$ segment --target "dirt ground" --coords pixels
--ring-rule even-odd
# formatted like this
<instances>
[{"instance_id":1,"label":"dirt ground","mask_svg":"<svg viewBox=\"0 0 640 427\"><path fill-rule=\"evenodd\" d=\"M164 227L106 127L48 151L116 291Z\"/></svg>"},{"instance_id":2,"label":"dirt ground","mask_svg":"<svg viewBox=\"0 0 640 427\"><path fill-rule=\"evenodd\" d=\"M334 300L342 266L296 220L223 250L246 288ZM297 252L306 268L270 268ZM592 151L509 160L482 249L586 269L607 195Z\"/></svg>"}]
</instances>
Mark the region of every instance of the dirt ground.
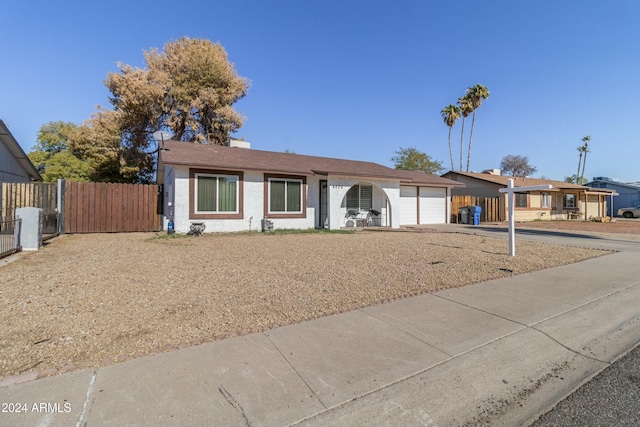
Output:
<instances>
[{"instance_id":1,"label":"dirt ground","mask_svg":"<svg viewBox=\"0 0 640 427\"><path fill-rule=\"evenodd\" d=\"M518 241L518 257L509 257L505 239L464 234L424 232L377 232L289 234L231 234L196 237L148 233L67 235L52 239L40 251L20 254L17 260L0 268L0 377L36 370L44 376L84 367L96 367L150 354L303 321L411 296L580 261L608 253L597 250Z\"/></svg>"}]
</instances>

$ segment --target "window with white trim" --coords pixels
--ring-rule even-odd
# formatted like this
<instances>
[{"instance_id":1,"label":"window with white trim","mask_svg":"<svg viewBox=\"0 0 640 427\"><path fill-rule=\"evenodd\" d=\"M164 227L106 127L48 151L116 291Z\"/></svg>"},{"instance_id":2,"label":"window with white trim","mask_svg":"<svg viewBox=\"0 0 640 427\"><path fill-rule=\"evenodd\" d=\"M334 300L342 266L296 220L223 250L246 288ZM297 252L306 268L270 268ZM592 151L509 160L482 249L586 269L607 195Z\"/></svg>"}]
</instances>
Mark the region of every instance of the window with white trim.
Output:
<instances>
[{"instance_id":1,"label":"window with white trim","mask_svg":"<svg viewBox=\"0 0 640 427\"><path fill-rule=\"evenodd\" d=\"M238 176L230 175L219 175L195 174L196 201L195 208L195 213L238 213L238 199L239 195Z\"/></svg>"},{"instance_id":2,"label":"window with white trim","mask_svg":"<svg viewBox=\"0 0 640 427\"><path fill-rule=\"evenodd\" d=\"M298 179L269 178L269 213L302 213L303 180Z\"/></svg>"},{"instance_id":3,"label":"window with white trim","mask_svg":"<svg viewBox=\"0 0 640 427\"><path fill-rule=\"evenodd\" d=\"M346 196L347 202L347 210L367 211L372 209L373 190L373 186L357 185L353 185L348 191Z\"/></svg>"},{"instance_id":4,"label":"window with white trim","mask_svg":"<svg viewBox=\"0 0 640 427\"><path fill-rule=\"evenodd\" d=\"M550 208L551 204L551 197L550 193L541 193L541 207L544 208Z\"/></svg>"}]
</instances>

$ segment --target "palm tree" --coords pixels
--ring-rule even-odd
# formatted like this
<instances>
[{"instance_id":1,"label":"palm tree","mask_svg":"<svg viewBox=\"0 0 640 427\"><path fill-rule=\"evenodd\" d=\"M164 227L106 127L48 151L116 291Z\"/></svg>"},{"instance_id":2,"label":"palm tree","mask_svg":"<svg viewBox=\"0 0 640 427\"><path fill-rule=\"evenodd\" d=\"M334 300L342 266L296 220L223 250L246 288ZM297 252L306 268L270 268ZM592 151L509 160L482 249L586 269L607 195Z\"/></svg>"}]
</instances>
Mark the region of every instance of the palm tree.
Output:
<instances>
[{"instance_id":1,"label":"palm tree","mask_svg":"<svg viewBox=\"0 0 640 427\"><path fill-rule=\"evenodd\" d=\"M587 153L589 152L588 146L588 142L591 140L591 136L586 136L581 139L584 143L584 144L582 152L584 152L584 158L582 166L582 172L580 178L580 183L581 185L583 181L584 183L584 169L585 171Z\"/></svg>"},{"instance_id":2,"label":"palm tree","mask_svg":"<svg viewBox=\"0 0 640 427\"><path fill-rule=\"evenodd\" d=\"M460 166L459 170L462 171L463 144L464 129L465 119L473 110L472 104L469 98L467 96L458 98L458 103L461 115L462 115L462 124L460 146Z\"/></svg>"},{"instance_id":3,"label":"palm tree","mask_svg":"<svg viewBox=\"0 0 640 427\"><path fill-rule=\"evenodd\" d=\"M575 176L575 184L580 184L579 181L581 165L582 165L582 158L584 146L580 146L576 148L579 152L579 160L578 171L576 175Z\"/></svg>"},{"instance_id":4,"label":"palm tree","mask_svg":"<svg viewBox=\"0 0 640 427\"><path fill-rule=\"evenodd\" d=\"M480 84L475 85L475 86L468 88L465 97L469 98L472 106L472 111L473 115L469 142L468 149L468 156L467 161L466 172L469 171L471 152L472 139L474 127L476 111L481 105L483 101L489 97L489 90L484 86Z\"/></svg>"},{"instance_id":5,"label":"palm tree","mask_svg":"<svg viewBox=\"0 0 640 427\"><path fill-rule=\"evenodd\" d=\"M460 116L461 112L460 108L453 104L450 104L441 111L441 115L445 123L449 128L448 138L448 142L450 154L451 166L451 171L454 171L454 166L452 150L451 141L451 134L452 128L455 123Z\"/></svg>"}]
</instances>

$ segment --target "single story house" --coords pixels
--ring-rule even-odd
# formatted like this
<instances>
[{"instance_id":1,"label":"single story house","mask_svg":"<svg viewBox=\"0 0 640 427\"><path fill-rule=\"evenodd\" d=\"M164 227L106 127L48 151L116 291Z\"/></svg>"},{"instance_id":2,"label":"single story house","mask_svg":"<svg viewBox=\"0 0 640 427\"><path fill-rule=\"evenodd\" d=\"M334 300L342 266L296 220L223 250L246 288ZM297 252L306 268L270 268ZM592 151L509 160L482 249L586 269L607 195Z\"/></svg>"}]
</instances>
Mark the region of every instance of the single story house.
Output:
<instances>
[{"instance_id":1,"label":"single story house","mask_svg":"<svg viewBox=\"0 0 640 427\"><path fill-rule=\"evenodd\" d=\"M600 189L604 189L604 188L615 191L618 195L615 200L615 207L611 204L607 206L607 216L615 216L611 213L615 214L619 208L632 207L636 203L640 202L640 185L632 183L625 183L606 177L595 177L592 181L585 184L588 187Z\"/></svg>"},{"instance_id":2,"label":"single story house","mask_svg":"<svg viewBox=\"0 0 640 427\"><path fill-rule=\"evenodd\" d=\"M249 143L232 140L229 146L166 141L158 156L158 184L162 184L165 224L172 218L176 232L189 232L193 223L203 223L207 232L249 231L261 229L264 219L272 222L274 228L291 229L326 228L334 230L346 227L371 225L398 228L402 225L441 223L448 223L451 189L463 184L440 177L413 171L396 170L377 163L256 150L249 148Z\"/></svg>"},{"instance_id":3,"label":"single story house","mask_svg":"<svg viewBox=\"0 0 640 427\"><path fill-rule=\"evenodd\" d=\"M463 195L492 198L501 198L500 208L505 210L500 217L508 218L508 211L507 194L498 192L502 188L507 188L509 178L514 179L514 187L534 186L550 184L554 187L550 190L515 193L514 220L519 221L545 220L588 219L594 217L605 217L607 212L607 205L617 193L607 189L595 189L590 187L553 180L504 176L492 173L476 173L451 171L444 174L443 177L465 184L463 188L456 187L452 188L452 196Z\"/></svg>"},{"instance_id":4,"label":"single story house","mask_svg":"<svg viewBox=\"0 0 640 427\"><path fill-rule=\"evenodd\" d=\"M42 177L26 155L23 150L13 136L4 122L0 119L0 182L23 182L42 181Z\"/></svg>"}]
</instances>

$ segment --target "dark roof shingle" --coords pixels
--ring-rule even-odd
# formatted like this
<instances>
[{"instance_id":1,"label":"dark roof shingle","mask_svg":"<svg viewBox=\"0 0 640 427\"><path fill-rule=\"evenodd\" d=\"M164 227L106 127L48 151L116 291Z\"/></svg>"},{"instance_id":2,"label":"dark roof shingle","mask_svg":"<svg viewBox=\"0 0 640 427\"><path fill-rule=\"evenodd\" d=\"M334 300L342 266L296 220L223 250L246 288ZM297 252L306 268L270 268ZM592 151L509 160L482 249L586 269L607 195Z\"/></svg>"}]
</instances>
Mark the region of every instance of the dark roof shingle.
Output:
<instances>
[{"instance_id":1,"label":"dark roof shingle","mask_svg":"<svg viewBox=\"0 0 640 427\"><path fill-rule=\"evenodd\" d=\"M339 175L387 179L397 179L404 183L446 186L459 186L463 184L444 178L415 171L396 170L376 163L324 157L266 151L206 144L198 144L174 141L166 141L164 147L160 152L160 157L162 164L230 170L251 170L296 175Z\"/></svg>"},{"instance_id":2,"label":"dark roof shingle","mask_svg":"<svg viewBox=\"0 0 640 427\"><path fill-rule=\"evenodd\" d=\"M576 184L553 180L533 178L525 178L509 176L497 175L485 173L461 172L456 171L454 172L449 172L443 175L455 177L456 175L473 178L501 185L508 186L508 179L514 179L514 187L544 185L549 184L558 189L577 189L590 190L591 188Z\"/></svg>"}]
</instances>

